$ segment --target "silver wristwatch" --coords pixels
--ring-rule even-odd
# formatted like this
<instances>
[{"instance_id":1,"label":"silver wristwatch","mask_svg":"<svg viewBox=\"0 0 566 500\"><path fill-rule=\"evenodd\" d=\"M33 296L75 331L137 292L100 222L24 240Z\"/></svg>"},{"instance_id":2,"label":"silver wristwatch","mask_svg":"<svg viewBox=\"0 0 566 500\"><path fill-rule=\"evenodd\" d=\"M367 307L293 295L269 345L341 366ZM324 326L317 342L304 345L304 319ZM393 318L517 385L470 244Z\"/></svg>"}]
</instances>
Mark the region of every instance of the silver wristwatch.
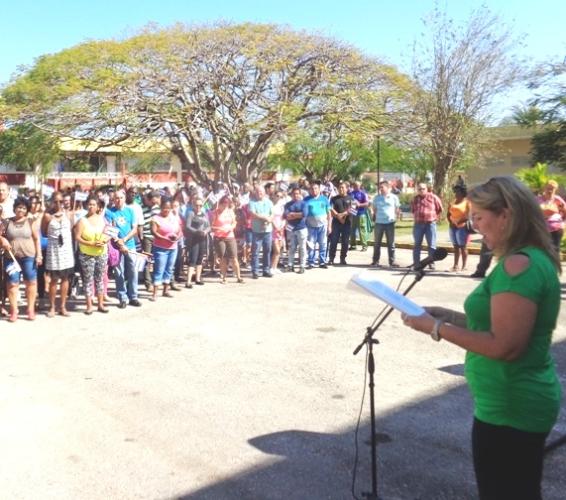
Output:
<instances>
[{"instance_id":1,"label":"silver wristwatch","mask_svg":"<svg viewBox=\"0 0 566 500\"><path fill-rule=\"evenodd\" d=\"M430 334L432 339L438 342L439 340L440 342L441 338L439 330L443 322L441 320L437 319L436 319L432 330Z\"/></svg>"}]
</instances>

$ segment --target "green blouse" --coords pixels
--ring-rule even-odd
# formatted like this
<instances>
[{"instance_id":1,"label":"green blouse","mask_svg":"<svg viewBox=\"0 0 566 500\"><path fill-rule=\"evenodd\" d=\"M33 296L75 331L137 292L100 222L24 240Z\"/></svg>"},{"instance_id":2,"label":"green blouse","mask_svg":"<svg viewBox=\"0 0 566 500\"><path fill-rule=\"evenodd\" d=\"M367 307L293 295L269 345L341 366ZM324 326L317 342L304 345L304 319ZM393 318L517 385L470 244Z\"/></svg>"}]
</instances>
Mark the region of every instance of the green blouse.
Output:
<instances>
[{"instance_id":1,"label":"green blouse","mask_svg":"<svg viewBox=\"0 0 566 500\"><path fill-rule=\"evenodd\" d=\"M503 425L530 432L549 432L556 421L560 406L561 388L550 352L551 337L556 324L560 306L560 285L555 267L546 253L539 248L525 247L519 252L530 257L530 264L524 271L515 276L509 276L504 267L505 258L501 260L489 275L467 298L464 305L468 329L475 331L491 331L490 308L491 296L499 293L512 292L531 300L537 304L537 316L527 349L519 358L513 361L501 361L470 352L466 356L465 373L475 404L475 417L484 422L495 425Z\"/></svg>"}]
</instances>

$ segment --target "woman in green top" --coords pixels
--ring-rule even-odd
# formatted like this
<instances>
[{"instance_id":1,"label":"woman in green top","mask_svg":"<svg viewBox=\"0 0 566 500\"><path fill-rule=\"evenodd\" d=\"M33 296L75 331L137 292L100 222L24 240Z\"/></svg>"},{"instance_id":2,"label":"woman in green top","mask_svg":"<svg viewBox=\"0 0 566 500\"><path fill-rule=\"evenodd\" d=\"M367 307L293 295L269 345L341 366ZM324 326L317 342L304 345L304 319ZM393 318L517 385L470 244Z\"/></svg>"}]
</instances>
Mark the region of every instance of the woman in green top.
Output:
<instances>
[{"instance_id":1,"label":"woman in green top","mask_svg":"<svg viewBox=\"0 0 566 500\"><path fill-rule=\"evenodd\" d=\"M444 339L467 350L465 372L475 405L472 441L474 464L480 499L522 499L535 500L541 498L541 489L544 443L557 418L560 406L561 389L549 350L560 307L560 284L558 278L561 268L558 256L552 245L542 213L533 194L517 180L511 177L496 177L470 191L471 213L475 229L482 234L487 245L500 260L489 276L466 298L463 313L439 307L427 308L427 314L416 317L403 316L404 323L416 330L429 334L436 340Z\"/></svg>"}]
</instances>

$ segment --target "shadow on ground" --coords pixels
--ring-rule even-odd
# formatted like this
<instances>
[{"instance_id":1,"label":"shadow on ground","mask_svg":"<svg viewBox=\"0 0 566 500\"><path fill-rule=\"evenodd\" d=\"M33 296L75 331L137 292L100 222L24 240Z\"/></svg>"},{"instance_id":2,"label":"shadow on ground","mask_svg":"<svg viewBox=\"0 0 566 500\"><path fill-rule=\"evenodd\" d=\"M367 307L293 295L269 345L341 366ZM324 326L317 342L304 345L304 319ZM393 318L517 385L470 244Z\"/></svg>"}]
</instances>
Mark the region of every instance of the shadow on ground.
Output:
<instances>
[{"instance_id":1,"label":"shadow on ground","mask_svg":"<svg viewBox=\"0 0 566 500\"><path fill-rule=\"evenodd\" d=\"M476 498L469 437L472 417L472 403L464 380L462 365L450 365L439 369L454 376L455 387L444 393L403 407L378 419L377 428L379 438L378 453L378 493L383 499L454 500ZM355 428L342 433L330 434L291 430L251 438L248 443L272 458L268 465L263 464L205 488L175 497L181 500L264 499L352 499L351 488ZM545 465L544 498L548 500L563 500L566 482L563 472L566 466L566 445L562 443L546 456ZM356 496L361 499L362 493L371 489L369 426L366 421L359 431L359 464L355 489ZM566 341L552 347L563 384L566 379ZM564 404L560 419L549 439L549 443L561 441L566 431L566 408Z\"/></svg>"}]
</instances>

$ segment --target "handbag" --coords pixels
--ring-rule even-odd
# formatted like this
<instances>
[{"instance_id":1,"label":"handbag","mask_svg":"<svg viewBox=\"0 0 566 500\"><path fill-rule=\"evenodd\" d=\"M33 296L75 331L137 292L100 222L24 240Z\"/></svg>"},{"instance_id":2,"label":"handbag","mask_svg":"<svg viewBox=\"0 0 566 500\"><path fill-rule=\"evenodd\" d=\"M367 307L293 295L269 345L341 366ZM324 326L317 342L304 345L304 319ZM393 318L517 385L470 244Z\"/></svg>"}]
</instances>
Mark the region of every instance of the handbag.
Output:
<instances>
[{"instance_id":1,"label":"handbag","mask_svg":"<svg viewBox=\"0 0 566 500\"><path fill-rule=\"evenodd\" d=\"M465 227L468 233L471 234L476 234L476 231L474 230L472 221L469 218L467 221L466 219Z\"/></svg>"},{"instance_id":2,"label":"handbag","mask_svg":"<svg viewBox=\"0 0 566 500\"><path fill-rule=\"evenodd\" d=\"M114 267L118 266L120 262L121 256L120 252L111 239L108 243L108 266L110 267Z\"/></svg>"}]
</instances>

